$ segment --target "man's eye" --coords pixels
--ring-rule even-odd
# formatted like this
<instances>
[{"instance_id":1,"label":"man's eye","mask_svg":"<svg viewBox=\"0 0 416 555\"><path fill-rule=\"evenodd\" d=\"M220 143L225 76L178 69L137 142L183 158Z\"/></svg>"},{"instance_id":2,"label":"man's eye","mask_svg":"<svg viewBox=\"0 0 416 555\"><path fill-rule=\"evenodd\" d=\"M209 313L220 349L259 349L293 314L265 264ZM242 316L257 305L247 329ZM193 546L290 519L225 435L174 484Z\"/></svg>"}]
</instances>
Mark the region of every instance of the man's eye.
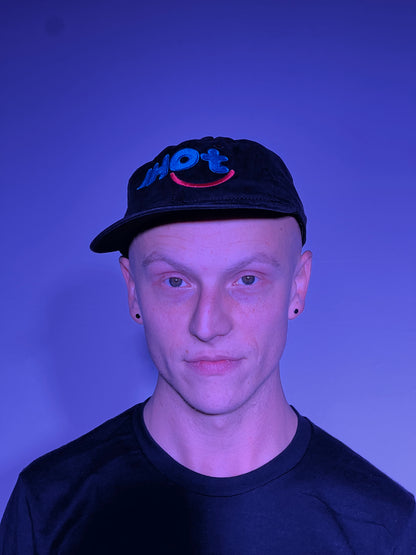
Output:
<instances>
[{"instance_id":1,"label":"man's eye","mask_svg":"<svg viewBox=\"0 0 416 555\"><path fill-rule=\"evenodd\" d=\"M171 287L177 288L181 287L184 283L183 279L178 277L169 277L167 281Z\"/></svg>"},{"instance_id":2,"label":"man's eye","mask_svg":"<svg viewBox=\"0 0 416 555\"><path fill-rule=\"evenodd\" d=\"M253 285L257 280L256 276L250 275L244 275L246 276L242 276L239 281L244 285Z\"/></svg>"}]
</instances>

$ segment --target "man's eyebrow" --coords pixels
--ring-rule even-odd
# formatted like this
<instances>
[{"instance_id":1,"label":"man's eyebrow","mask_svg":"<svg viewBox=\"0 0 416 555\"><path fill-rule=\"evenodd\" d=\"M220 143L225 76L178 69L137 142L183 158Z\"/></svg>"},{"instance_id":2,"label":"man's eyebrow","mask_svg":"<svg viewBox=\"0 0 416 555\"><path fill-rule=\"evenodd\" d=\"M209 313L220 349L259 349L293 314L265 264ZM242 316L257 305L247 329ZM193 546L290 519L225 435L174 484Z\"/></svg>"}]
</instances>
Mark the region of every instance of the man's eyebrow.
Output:
<instances>
[{"instance_id":1,"label":"man's eyebrow","mask_svg":"<svg viewBox=\"0 0 416 555\"><path fill-rule=\"evenodd\" d=\"M259 252L251 256L247 257L239 261L235 264L228 270L231 272L238 271L239 269L243 269L253 263L258 263L267 264L273 266L277 268L281 266L280 262L276 259L268 254L263 252Z\"/></svg>"},{"instance_id":2,"label":"man's eyebrow","mask_svg":"<svg viewBox=\"0 0 416 555\"><path fill-rule=\"evenodd\" d=\"M178 261L176 261L168 256L157 252L158 251L153 251L143 259L142 264L143 268L147 267L151 264L155 262L165 262L175 267L182 266Z\"/></svg>"},{"instance_id":3,"label":"man's eyebrow","mask_svg":"<svg viewBox=\"0 0 416 555\"><path fill-rule=\"evenodd\" d=\"M278 260L264 252L259 252L251 256L247 257L237 262L226 271L230 272L234 272L256 262L273 266L277 268L281 266L280 262ZM156 251L153 251L143 259L142 263L143 269L155 262L165 262L174 267L186 269L186 268L182 263Z\"/></svg>"}]
</instances>

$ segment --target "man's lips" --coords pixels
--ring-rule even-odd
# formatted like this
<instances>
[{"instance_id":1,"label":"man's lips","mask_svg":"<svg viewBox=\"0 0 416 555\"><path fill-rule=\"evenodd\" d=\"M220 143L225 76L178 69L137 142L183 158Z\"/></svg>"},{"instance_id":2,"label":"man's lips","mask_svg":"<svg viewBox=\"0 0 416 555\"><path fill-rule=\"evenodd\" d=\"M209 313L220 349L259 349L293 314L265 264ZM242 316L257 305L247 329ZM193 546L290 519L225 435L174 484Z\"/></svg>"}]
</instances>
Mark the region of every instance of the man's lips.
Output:
<instances>
[{"instance_id":1,"label":"man's lips","mask_svg":"<svg viewBox=\"0 0 416 555\"><path fill-rule=\"evenodd\" d=\"M195 362L204 361L213 362L226 360L235 361L240 360L244 357L236 357L224 354L213 355L196 355L185 359L186 362Z\"/></svg>"},{"instance_id":2,"label":"man's lips","mask_svg":"<svg viewBox=\"0 0 416 555\"><path fill-rule=\"evenodd\" d=\"M203 356L186 359L185 362L195 371L201 374L208 375L222 375L235 369L239 365L243 358L236 358L224 355L217 355L215 356Z\"/></svg>"}]
</instances>

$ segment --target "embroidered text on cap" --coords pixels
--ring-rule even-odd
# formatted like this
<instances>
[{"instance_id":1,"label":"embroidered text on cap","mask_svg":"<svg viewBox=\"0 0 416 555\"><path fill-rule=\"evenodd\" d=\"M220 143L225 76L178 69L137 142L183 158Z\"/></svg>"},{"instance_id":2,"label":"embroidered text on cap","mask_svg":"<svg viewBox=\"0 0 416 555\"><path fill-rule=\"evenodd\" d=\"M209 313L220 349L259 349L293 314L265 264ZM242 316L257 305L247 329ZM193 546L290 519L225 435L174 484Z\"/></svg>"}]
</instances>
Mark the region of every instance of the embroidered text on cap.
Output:
<instances>
[{"instance_id":1,"label":"embroidered text on cap","mask_svg":"<svg viewBox=\"0 0 416 555\"><path fill-rule=\"evenodd\" d=\"M181 185L194 188L211 187L223 183L232 177L235 172L222 164L228 160L227 156L221 155L217 149L211 148L205 153L199 153L195 148L183 148L171 156L167 153L164 157L161 165L157 162L147 172L143 182L136 188L139 190L152 184L157 178L162 179L168 175L169 169L171 170L170 176L172 180ZM208 163L209 170L214 173L221 174L226 174L222 178L202 184L192 183L183 180L176 176L174 172L188 169L196 165L200 159Z\"/></svg>"}]
</instances>

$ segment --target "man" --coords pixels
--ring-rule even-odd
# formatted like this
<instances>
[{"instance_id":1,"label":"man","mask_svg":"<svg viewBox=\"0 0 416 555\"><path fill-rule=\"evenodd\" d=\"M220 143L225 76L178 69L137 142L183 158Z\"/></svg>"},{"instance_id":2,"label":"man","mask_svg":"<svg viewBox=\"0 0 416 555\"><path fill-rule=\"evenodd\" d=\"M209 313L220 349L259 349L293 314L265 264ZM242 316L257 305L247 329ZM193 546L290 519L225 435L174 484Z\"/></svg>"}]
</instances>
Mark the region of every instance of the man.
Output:
<instances>
[{"instance_id":1,"label":"man","mask_svg":"<svg viewBox=\"0 0 416 555\"><path fill-rule=\"evenodd\" d=\"M0 544L3 554L39 553L80 554L104 553L287 554L403 554L416 553L415 505L413 496L335 439L318 428L288 405L280 382L279 363L285 345L288 321L302 313L311 270L311 252L301 250L306 238L306 217L291 177L281 158L253 141L206 137L169 147L134 173L129 182L128 208L125 217L102 232L91 244L93 252L121 251L120 266L126 282L131 316L145 331L148 347L159 376L152 397L71 443L35 461L22 472L5 513Z\"/></svg>"}]
</instances>

